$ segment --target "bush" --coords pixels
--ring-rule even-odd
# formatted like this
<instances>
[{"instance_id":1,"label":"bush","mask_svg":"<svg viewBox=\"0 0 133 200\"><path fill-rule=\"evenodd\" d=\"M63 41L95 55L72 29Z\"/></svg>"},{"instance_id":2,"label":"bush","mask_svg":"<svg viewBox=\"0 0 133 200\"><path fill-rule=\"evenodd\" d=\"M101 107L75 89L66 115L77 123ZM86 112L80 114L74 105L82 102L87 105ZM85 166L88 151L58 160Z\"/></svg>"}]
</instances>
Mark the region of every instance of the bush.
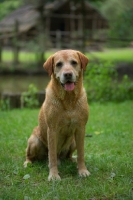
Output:
<instances>
[{"instance_id":1,"label":"bush","mask_svg":"<svg viewBox=\"0 0 133 200\"><path fill-rule=\"evenodd\" d=\"M108 21L109 28L108 30L108 34L109 40L108 45L112 47L125 47L130 45L130 44L133 40L133 28L132 24L133 18L133 2L132 0L126 1L128 0L106 0L106 3L102 3L100 7L100 10L104 16Z\"/></svg>"},{"instance_id":2,"label":"bush","mask_svg":"<svg viewBox=\"0 0 133 200\"><path fill-rule=\"evenodd\" d=\"M127 11L123 13L118 16L116 21L110 22L110 26L109 37L114 38L115 40L113 44L113 46L123 46L121 47L129 46L131 42L132 40L133 42L133 28L132 24L133 16L133 8L132 8ZM118 41L116 44L116 40ZM118 43L119 41L119 45ZM112 44L112 41L111 42ZM120 42L121 41L123 42Z\"/></svg>"},{"instance_id":3,"label":"bush","mask_svg":"<svg viewBox=\"0 0 133 200\"><path fill-rule=\"evenodd\" d=\"M5 111L10 110L10 100L8 99L5 100L1 99L0 102L0 110L2 111L4 111L7 110Z\"/></svg>"},{"instance_id":4,"label":"bush","mask_svg":"<svg viewBox=\"0 0 133 200\"><path fill-rule=\"evenodd\" d=\"M36 87L32 84L30 84L27 92L23 92L21 98L21 107L33 108L38 107L39 103L37 99L37 91L38 91Z\"/></svg>"},{"instance_id":5,"label":"bush","mask_svg":"<svg viewBox=\"0 0 133 200\"><path fill-rule=\"evenodd\" d=\"M103 102L110 101L114 101L118 102L128 100L133 100L133 82L131 81L130 80L127 75L124 75L121 81L118 79L118 75L116 71L115 67L113 67L111 63L105 62L104 63L94 64L89 65L89 68L85 75L85 85L89 101L98 101Z\"/></svg>"}]
</instances>

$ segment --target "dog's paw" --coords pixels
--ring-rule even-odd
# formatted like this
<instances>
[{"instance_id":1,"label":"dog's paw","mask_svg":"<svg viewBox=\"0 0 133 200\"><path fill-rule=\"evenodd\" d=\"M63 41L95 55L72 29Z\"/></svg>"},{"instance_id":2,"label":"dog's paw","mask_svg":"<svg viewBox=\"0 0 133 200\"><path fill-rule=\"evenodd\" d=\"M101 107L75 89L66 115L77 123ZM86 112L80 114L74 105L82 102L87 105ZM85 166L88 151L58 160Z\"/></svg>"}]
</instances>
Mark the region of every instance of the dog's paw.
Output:
<instances>
[{"instance_id":1,"label":"dog's paw","mask_svg":"<svg viewBox=\"0 0 133 200\"><path fill-rule=\"evenodd\" d=\"M90 175L90 172L86 169L80 169L79 172L79 176L82 177L86 177Z\"/></svg>"},{"instance_id":2,"label":"dog's paw","mask_svg":"<svg viewBox=\"0 0 133 200\"><path fill-rule=\"evenodd\" d=\"M50 173L48 177L48 181L51 181L55 180L56 181L57 180L58 181L62 179L60 177L57 172L57 174Z\"/></svg>"},{"instance_id":3,"label":"dog's paw","mask_svg":"<svg viewBox=\"0 0 133 200\"><path fill-rule=\"evenodd\" d=\"M23 165L24 167L25 168L31 165L33 163L30 161L25 161Z\"/></svg>"}]
</instances>

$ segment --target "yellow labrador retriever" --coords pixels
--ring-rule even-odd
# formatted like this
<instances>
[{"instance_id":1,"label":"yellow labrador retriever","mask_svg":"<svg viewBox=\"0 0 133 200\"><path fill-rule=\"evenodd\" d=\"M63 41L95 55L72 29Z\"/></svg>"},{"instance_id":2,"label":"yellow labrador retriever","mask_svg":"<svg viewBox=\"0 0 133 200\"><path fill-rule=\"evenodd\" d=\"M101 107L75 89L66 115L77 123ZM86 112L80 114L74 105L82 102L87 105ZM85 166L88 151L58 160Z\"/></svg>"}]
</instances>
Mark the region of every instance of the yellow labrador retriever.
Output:
<instances>
[{"instance_id":1,"label":"yellow labrador retriever","mask_svg":"<svg viewBox=\"0 0 133 200\"><path fill-rule=\"evenodd\" d=\"M44 102L41 108L39 116L39 124L34 130L28 141L28 146L26 152L26 160L24 166L26 167L28 163L38 159L44 159L48 154L49 162L49 173L48 180L56 179L60 180L57 167L58 163L58 159L64 158L68 158L72 161L72 153L77 149L77 158L78 172L80 176L88 176L90 174L85 165L84 158L84 146L85 126L87 122L88 118L88 106L86 94L85 90L83 86L83 71L85 70L88 63L88 59L85 55L78 51L72 50L62 50L57 52L53 55L49 57L47 61L44 63L44 67L48 73L52 77L46 89L46 97Z\"/></svg>"}]
</instances>

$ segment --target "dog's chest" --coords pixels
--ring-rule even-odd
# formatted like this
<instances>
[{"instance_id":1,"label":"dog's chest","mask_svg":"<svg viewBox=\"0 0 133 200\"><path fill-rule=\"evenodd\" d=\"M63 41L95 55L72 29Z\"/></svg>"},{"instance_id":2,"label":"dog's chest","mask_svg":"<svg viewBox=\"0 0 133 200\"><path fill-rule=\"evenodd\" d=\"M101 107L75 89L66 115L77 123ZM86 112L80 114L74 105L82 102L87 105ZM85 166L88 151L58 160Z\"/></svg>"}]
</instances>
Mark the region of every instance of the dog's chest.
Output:
<instances>
[{"instance_id":1,"label":"dog's chest","mask_svg":"<svg viewBox=\"0 0 133 200\"><path fill-rule=\"evenodd\" d=\"M66 138L71 138L75 132L79 123L77 122L79 121L77 117L74 112L70 111L66 111L60 118L61 119L57 122L58 126L58 129L57 127L58 131L57 131L59 135L60 144L62 140L63 142L64 140L63 138L65 137L65 141L67 140Z\"/></svg>"},{"instance_id":2,"label":"dog's chest","mask_svg":"<svg viewBox=\"0 0 133 200\"><path fill-rule=\"evenodd\" d=\"M57 120L60 126L66 126L71 128L72 127L82 124L82 123L85 124L88 118L88 110L87 108L89 107L87 107L82 106L78 104L76 105L72 107L71 106L69 110L68 106L67 109L63 109L63 106L62 109L60 117L57 117L58 120ZM59 116L59 112L57 115Z\"/></svg>"},{"instance_id":3,"label":"dog's chest","mask_svg":"<svg viewBox=\"0 0 133 200\"><path fill-rule=\"evenodd\" d=\"M79 119L78 114L77 116L75 111L67 110L65 113L64 119L64 123L69 126L74 125L78 123Z\"/></svg>"}]
</instances>

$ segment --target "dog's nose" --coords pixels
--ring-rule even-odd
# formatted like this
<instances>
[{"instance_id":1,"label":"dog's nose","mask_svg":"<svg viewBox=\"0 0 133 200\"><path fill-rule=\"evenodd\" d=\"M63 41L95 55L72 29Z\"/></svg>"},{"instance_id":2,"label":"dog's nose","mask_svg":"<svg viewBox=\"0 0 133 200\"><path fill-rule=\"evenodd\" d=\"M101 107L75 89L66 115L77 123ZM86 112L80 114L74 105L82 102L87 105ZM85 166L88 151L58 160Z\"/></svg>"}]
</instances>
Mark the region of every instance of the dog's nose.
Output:
<instances>
[{"instance_id":1,"label":"dog's nose","mask_svg":"<svg viewBox=\"0 0 133 200\"><path fill-rule=\"evenodd\" d=\"M72 72L66 72L65 71L64 76L66 79L71 79L72 77Z\"/></svg>"}]
</instances>

